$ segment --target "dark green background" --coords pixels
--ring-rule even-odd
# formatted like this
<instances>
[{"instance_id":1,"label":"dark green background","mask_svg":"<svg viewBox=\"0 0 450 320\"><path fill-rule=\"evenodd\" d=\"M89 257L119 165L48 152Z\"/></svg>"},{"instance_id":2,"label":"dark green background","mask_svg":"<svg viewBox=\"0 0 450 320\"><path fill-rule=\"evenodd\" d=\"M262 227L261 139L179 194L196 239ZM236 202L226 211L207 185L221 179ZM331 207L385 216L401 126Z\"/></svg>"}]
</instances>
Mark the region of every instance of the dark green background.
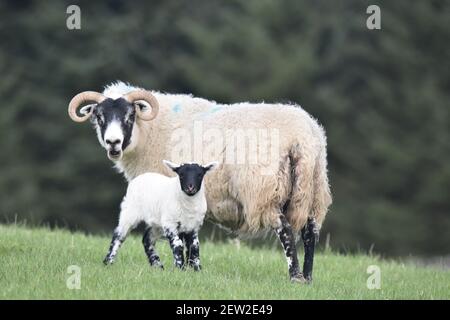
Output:
<instances>
[{"instance_id":1,"label":"dark green background","mask_svg":"<svg viewBox=\"0 0 450 320\"><path fill-rule=\"evenodd\" d=\"M93 232L110 232L117 218L119 204L126 187L124 179L113 170L89 125L77 125L67 117L67 104L73 95L84 90L102 90L102 86L118 78L143 87L169 92L190 93L222 102L255 101L291 101L299 103L326 127L329 145L329 166L334 202L323 230L323 238L329 232L332 247L346 250L367 249L373 244L375 251L390 255L449 255L450 233L450 146L449 142L450 52L450 1L342 1L258 0L236 1L115 1L0 1L0 213L2 221L26 220L29 225L45 223ZM82 30L71 31L66 28L66 6L76 2L82 10ZM382 30L371 31L366 28L366 8L370 3L381 6Z\"/></svg>"}]
</instances>

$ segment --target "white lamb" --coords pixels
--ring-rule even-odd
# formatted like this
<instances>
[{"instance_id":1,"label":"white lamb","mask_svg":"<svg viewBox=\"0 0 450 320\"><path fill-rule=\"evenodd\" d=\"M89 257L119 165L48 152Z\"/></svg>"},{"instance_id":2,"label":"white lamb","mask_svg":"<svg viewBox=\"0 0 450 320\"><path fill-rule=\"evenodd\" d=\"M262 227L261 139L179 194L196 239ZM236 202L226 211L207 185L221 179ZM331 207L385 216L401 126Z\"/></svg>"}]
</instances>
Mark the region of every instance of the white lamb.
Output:
<instances>
[{"instance_id":1,"label":"white lamb","mask_svg":"<svg viewBox=\"0 0 450 320\"><path fill-rule=\"evenodd\" d=\"M151 265L164 268L155 249L156 240L162 233L168 239L173 252L175 267L184 268L185 263L183 251L183 241L186 247L186 256L189 265L197 271L201 269L199 253L199 247L198 232L203 222L207 208L205 193L202 183L204 175L209 171L217 166L217 162L213 162L204 166L192 163L178 165L163 159L164 164L179 176L169 177L155 173L146 173L138 176L130 182L126 194L121 205L119 223L114 232L109 251L104 260L105 265L113 263L116 255L127 234L140 223L144 222L147 226L143 239L144 248Z\"/></svg>"}]
</instances>

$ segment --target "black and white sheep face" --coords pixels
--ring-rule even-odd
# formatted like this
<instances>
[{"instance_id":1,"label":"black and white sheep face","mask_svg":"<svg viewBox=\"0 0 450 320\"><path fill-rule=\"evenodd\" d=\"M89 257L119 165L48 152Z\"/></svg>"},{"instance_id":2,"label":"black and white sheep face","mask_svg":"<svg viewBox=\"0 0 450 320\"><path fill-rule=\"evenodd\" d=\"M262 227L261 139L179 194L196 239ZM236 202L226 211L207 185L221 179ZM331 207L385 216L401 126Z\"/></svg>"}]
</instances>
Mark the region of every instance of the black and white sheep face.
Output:
<instances>
[{"instance_id":1,"label":"black and white sheep face","mask_svg":"<svg viewBox=\"0 0 450 320\"><path fill-rule=\"evenodd\" d=\"M99 142L107 151L108 157L114 161L120 161L124 153L131 151L136 147L138 138L138 130L134 120L138 118L143 121L149 121L154 119L158 115L159 109L159 104L157 99L151 92L141 89L136 89L128 92L123 92L119 94L112 92L106 95L95 91L84 91L79 93L72 98L68 107L68 113L70 117L74 122L81 123L90 119L96 129ZM86 103L95 103L91 104L86 105Z\"/></svg>"},{"instance_id":2,"label":"black and white sheep face","mask_svg":"<svg viewBox=\"0 0 450 320\"><path fill-rule=\"evenodd\" d=\"M136 115L135 106L124 99L120 98L115 100L109 98L96 105L89 105L81 108L80 112L86 114L92 112L90 108L94 108L90 118L97 133L97 136L100 143L107 151L108 158L113 161L117 161L121 159L123 154L131 144L133 139L133 132Z\"/></svg>"},{"instance_id":3,"label":"black and white sheep face","mask_svg":"<svg viewBox=\"0 0 450 320\"><path fill-rule=\"evenodd\" d=\"M217 166L217 162L213 162L208 164L204 166L194 163L188 163L179 165L166 160L164 160L165 165L175 172L179 177L180 185L181 189L185 194L189 196L193 196L201 189L204 176L209 171L213 169Z\"/></svg>"}]
</instances>

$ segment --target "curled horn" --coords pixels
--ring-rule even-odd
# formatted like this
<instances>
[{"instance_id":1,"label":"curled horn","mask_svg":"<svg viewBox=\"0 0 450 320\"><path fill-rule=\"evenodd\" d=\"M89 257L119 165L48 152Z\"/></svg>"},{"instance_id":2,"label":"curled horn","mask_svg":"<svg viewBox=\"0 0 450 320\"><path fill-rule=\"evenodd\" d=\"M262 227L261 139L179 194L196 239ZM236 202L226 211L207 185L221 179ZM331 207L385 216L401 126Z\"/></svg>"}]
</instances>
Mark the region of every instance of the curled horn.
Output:
<instances>
[{"instance_id":1,"label":"curled horn","mask_svg":"<svg viewBox=\"0 0 450 320\"><path fill-rule=\"evenodd\" d=\"M71 119L76 122L83 122L87 120L91 116L93 109L88 113L80 117L77 113L79 107L87 102L91 102L100 103L107 98L102 94L97 92L91 91L86 91L80 93L73 97L69 104L68 113Z\"/></svg>"},{"instance_id":2,"label":"curled horn","mask_svg":"<svg viewBox=\"0 0 450 320\"><path fill-rule=\"evenodd\" d=\"M148 103L151 107L151 112L146 111L142 111L138 105L136 108L136 113L139 118L145 121L149 121L153 119L157 116L159 109L159 104L156 98L149 92L145 90L135 90L123 96L124 99L131 103L133 103L138 100L142 100Z\"/></svg>"}]
</instances>

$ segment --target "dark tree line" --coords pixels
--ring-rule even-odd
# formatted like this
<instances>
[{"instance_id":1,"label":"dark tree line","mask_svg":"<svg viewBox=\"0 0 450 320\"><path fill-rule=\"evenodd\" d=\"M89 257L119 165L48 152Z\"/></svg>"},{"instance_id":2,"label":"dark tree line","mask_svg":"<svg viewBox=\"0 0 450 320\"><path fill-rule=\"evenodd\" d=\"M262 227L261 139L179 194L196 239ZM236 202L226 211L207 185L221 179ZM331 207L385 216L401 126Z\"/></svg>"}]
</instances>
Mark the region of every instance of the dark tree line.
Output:
<instances>
[{"instance_id":1,"label":"dark tree line","mask_svg":"<svg viewBox=\"0 0 450 320\"><path fill-rule=\"evenodd\" d=\"M450 239L450 123L449 118L450 84L450 1L377 1L381 8L382 30L370 31L366 27L368 1L233 0L225 1L78 1L82 13L81 30L67 30L66 23L68 1L28 1L0 1L0 214L3 221L26 220L30 223L48 223L95 232L110 229L116 221L120 201L126 186L124 179L115 173L88 125L77 125L70 121L66 112L69 99L82 90L101 90L104 85L118 78L145 87L170 92L190 93L222 102L253 101L291 101L299 103L323 124L328 133L330 173L334 202L322 233L330 233L332 246L345 249L367 248L374 244L376 251L392 254L448 254Z\"/></svg>"}]
</instances>

